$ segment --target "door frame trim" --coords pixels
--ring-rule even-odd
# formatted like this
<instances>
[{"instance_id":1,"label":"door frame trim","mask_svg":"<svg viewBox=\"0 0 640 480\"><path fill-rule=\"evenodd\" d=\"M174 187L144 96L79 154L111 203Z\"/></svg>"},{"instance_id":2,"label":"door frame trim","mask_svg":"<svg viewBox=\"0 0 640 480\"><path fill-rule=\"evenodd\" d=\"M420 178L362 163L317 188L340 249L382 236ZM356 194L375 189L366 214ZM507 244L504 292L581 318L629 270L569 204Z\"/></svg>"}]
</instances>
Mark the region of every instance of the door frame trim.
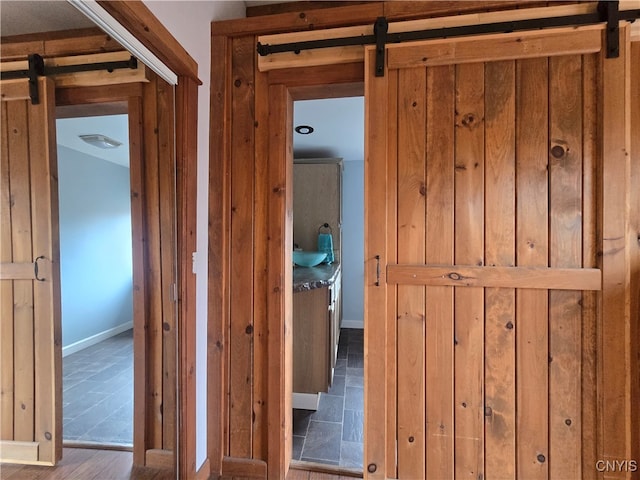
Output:
<instances>
[{"instance_id":1,"label":"door frame trim","mask_svg":"<svg viewBox=\"0 0 640 480\"><path fill-rule=\"evenodd\" d=\"M192 478L196 473L196 380L195 376L196 360L196 287L195 276L191 268L191 253L196 251L196 197L191 193L197 191L197 161L198 87L201 83L197 75L198 65L171 33L153 14L141 0L112 0L97 2L164 63L179 76L175 89L175 133L177 228L178 348L178 370L177 469L179 478Z\"/></svg>"}]
</instances>

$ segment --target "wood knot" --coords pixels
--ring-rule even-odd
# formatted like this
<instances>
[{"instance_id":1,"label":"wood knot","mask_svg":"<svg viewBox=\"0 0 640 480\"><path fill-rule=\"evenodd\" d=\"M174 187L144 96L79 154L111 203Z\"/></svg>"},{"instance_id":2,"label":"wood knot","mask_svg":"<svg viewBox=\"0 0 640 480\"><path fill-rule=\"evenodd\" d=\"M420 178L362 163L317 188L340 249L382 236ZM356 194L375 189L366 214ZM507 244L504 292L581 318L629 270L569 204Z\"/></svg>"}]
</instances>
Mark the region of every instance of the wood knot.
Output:
<instances>
[{"instance_id":1,"label":"wood knot","mask_svg":"<svg viewBox=\"0 0 640 480\"><path fill-rule=\"evenodd\" d=\"M547 460L543 454L538 454L537 457L538 462L543 463Z\"/></svg>"},{"instance_id":2,"label":"wood knot","mask_svg":"<svg viewBox=\"0 0 640 480\"><path fill-rule=\"evenodd\" d=\"M413 436L410 436L408 439L409 443L413 443L415 440Z\"/></svg>"},{"instance_id":3,"label":"wood knot","mask_svg":"<svg viewBox=\"0 0 640 480\"><path fill-rule=\"evenodd\" d=\"M459 274L455 272L451 272L446 276L452 280L457 281L462 279L462 276Z\"/></svg>"},{"instance_id":4,"label":"wood knot","mask_svg":"<svg viewBox=\"0 0 640 480\"><path fill-rule=\"evenodd\" d=\"M551 153L554 158L559 159L565 156L566 151L563 147L559 145L552 146Z\"/></svg>"},{"instance_id":5,"label":"wood knot","mask_svg":"<svg viewBox=\"0 0 640 480\"><path fill-rule=\"evenodd\" d=\"M245 330L246 334L252 334L253 332L253 327L252 325L248 325Z\"/></svg>"},{"instance_id":6,"label":"wood knot","mask_svg":"<svg viewBox=\"0 0 640 480\"><path fill-rule=\"evenodd\" d=\"M240 79L236 79L234 82L234 86L236 87L240 87L242 85L242 81Z\"/></svg>"},{"instance_id":7,"label":"wood knot","mask_svg":"<svg viewBox=\"0 0 640 480\"><path fill-rule=\"evenodd\" d=\"M461 122L462 126L471 129L475 128L479 123L479 119L477 115L473 113L468 113L463 116Z\"/></svg>"},{"instance_id":8,"label":"wood knot","mask_svg":"<svg viewBox=\"0 0 640 480\"><path fill-rule=\"evenodd\" d=\"M165 331L169 331L171 330L171 326L170 325L168 322L163 322L163 330Z\"/></svg>"},{"instance_id":9,"label":"wood knot","mask_svg":"<svg viewBox=\"0 0 640 480\"><path fill-rule=\"evenodd\" d=\"M426 185L423 183L421 183L419 190L421 196L426 196Z\"/></svg>"}]
</instances>

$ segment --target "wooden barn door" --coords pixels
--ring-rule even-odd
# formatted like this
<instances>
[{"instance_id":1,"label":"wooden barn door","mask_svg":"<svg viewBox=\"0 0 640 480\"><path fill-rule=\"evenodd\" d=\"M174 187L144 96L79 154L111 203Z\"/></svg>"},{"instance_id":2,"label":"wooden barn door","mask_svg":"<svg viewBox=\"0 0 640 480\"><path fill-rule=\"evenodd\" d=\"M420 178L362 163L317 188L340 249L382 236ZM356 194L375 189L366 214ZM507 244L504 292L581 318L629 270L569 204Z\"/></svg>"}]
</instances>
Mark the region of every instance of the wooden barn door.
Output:
<instances>
[{"instance_id":1,"label":"wooden barn door","mask_svg":"<svg viewBox=\"0 0 640 480\"><path fill-rule=\"evenodd\" d=\"M550 32L531 32L387 46L384 77L375 77L375 50L367 50L365 79L367 131L366 178L366 312L365 375L366 440L365 471L370 477L449 479L513 478L532 479L588 478L595 475L596 449L596 321L603 276L598 255L599 215L598 105L598 86L604 60L600 53L602 30L591 28Z\"/></svg>"},{"instance_id":2,"label":"wooden barn door","mask_svg":"<svg viewBox=\"0 0 640 480\"><path fill-rule=\"evenodd\" d=\"M2 81L0 176L1 181L0 282L0 332L1 384L0 407L0 462L55 464L62 456L61 420L61 355L59 254L57 224L57 172L55 126L55 98L53 80L43 78L38 81L40 104L31 105L28 80Z\"/></svg>"}]
</instances>

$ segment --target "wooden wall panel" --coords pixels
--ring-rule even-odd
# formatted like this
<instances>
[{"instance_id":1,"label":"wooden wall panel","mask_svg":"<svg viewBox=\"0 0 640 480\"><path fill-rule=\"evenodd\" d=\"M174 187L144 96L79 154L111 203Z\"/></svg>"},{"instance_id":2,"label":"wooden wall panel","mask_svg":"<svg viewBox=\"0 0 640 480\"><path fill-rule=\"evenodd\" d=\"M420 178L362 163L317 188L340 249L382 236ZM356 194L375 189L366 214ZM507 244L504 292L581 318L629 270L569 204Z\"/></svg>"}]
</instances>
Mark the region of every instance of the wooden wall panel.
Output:
<instances>
[{"instance_id":1,"label":"wooden wall panel","mask_svg":"<svg viewBox=\"0 0 640 480\"><path fill-rule=\"evenodd\" d=\"M455 164L454 159L455 141L455 69L452 65L427 69L427 98L426 165L426 243L425 262L432 264L454 264L454 255ZM426 319L426 440L427 444L426 459L426 478L453 478L454 474L454 321L454 289L450 287L428 287L426 293L426 309L431 312ZM431 387L438 384L438 388Z\"/></svg>"},{"instance_id":2,"label":"wooden wall panel","mask_svg":"<svg viewBox=\"0 0 640 480\"><path fill-rule=\"evenodd\" d=\"M453 88L422 106L412 98L446 82L444 70L429 69L418 74L398 71L368 84L369 91L387 98L370 107L368 133L371 142L384 151L389 163L382 168L377 150L367 153L366 166L377 174L366 179L367 187L385 193L384 202L367 199L383 209L367 218L383 219L399 229L418 226L408 235L370 233L366 260L367 300L386 311L397 308L400 316L373 334L367 334L366 350L386 348L386 357L374 364L389 376L384 400L367 385L367 405L385 405L384 416L365 426L367 435L385 436L377 423L383 420L387 434L398 434L398 457L409 460L395 472L395 438L387 438L382 461L379 444L368 447L365 467L372 477L407 472L474 472L501 477L546 478L565 474L591 477L596 453L596 373L598 293L565 294L492 288L468 302L458 293L457 311L468 311L467 320L456 320L456 335L443 330L429 336L429 321L452 324L449 314L454 308L454 288L385 285L383 303L374 284L377 253L383 264L412 257L420 241L425 245L437 234L429 222L449 222L474 240L439 252L440 264L458 261L475 265L560 267L567 262L579 268L596 267L599 242L597 194L599 170L596 133L598 54L552 60L538 59L491 64L459 77L458 96L465 82L485 89L485 104L458 109L459 123L454 132L430 130ZM226 102L226 124L219 126L216 135L231 142L231 150L246 151L252 176L233 168L233 154L221 173L233 188L241 188L251 196L252 212L232 211L225 225L238 232L252 228L252 261L237 251L229 257L230 273L243 264L253 270L251 281L244 282L250 290L253 326L252 363L239 366L228 365L228 393L236 380L233 368L251 372L249 400L253 411L224 423L232 443L234 429L248 429L248 415L256 415L250 430L251 458L268 460L268 473L277 476L289 460L281 441L288 436L281 420L289 414L285 399L287 322L272 316L286 313L283 271L274 268L286 264L279 256L286 242L282 213L286 214L285 134L289 96L298 86L322 83L305 69L292 69L267 75L253 74L254 92L245 92L243 79L236 75L247 53L238 45L250 42L245 32L278 30L277 24L268 26L254 18L243 24L249 30L242 31L239 21L215 26L217 32L230 34L232 65L227 65L227 87L215 101ZM427 162L422 171L414 161L423 147L427 158L443 162L454 153L446 149L454 135L459 136L451 180L457 168L458 183L449 189L443 167ZM436 201L438 189L460 198L478 198L468 205L461 200L452 214ZM457 425L484 432L467 443L453 430L454 408ZM420 343L409 333L407 319L424 316ZM480 110L476 128L463 133L471 111ZM245 318L231 317L228 330L246 328ZM228 351L226 362L247 362L244 354ZM571 145L568 156L554 157L552 147ZM417 384L423 390L409 402L405 393ZM436 254L428 247L423 252L425 262L435 262ZM433 381L444 382L441 396L428 387ZM486 159L477 166L469 173L468 157ZM264 251L277 254L265 263L255 256ZM303 28L285 14L275 20ZM566 462L554 452L567 443ZM403 346L411 345L412 358L402 358ZM409 455L410 447L422 444L422 451ZM248 297L232 286L230 296ZM267 376L257 374L260 365L267 365ZM270 212L266 224L262 216L266 203ZM567 120L577 115L583 118L582 124ZM397 130L390 125L400 111ZM436 403L449 393L453 401ZM394 84L400 94L386 94ZM269 332L265 342L259 339L260 332ZM453 431L438 437L443 427ZM269 182L260 181L266 170ZM258 278L266 270L266 283ZM421 369L425 377L411 375ZM479 227L478 215L487 222ZM377 138L389 130L389 138ZM572 369L581 374L569 378Z\"/></svg>"},{"instance_id":3,"label":"wooden wall panel","mask_svg":"<svg viewBox=\"0 0 640 480\"><path fill-rule=\"evenodd\" d=\"M549 134L550 208L549 235L550 252L549 267L582 267L583 230L582 221L583 200L582 141L583 130L582 121L582 56L553 57L549 61ZM581 367L582 314L582 293L573 291L552 291L549 295L550 308L549 317L549 418L550 438L549 449L553 456L550 460L549 472L550 478L581 478L581 423L581 378L576 374Z\"/></svg>"},{"instance_id":4,"label":"wooden wall panel","mask_svg":"<svg viewBox=\"0 0 640 480\"><path fill-rule=\"evenodd\" d=\"M425 170L424 165L426 114L426 70L408 69L399 72L398 85L398 171L397 175L398 231L397 246L399 263L424 263L425 249ZM404 353L398 356L397 398L398 424L397 430L398 444L398 474L400 478L424 478L425 434L425 367L424 346L425 324L425 288L421 286L399 286L397 294L397 309L398 313L397 336L398 351Z\"/></svg>"},{"instance_id":5,"label":"wooden wall panel","mask_svg":"<svg viewBox=\"0 0 640 480\"><path fill-rule=\"evenodd\" d=\"M231 257L231 316L229 350L231 356L229 385L230 407L230 443L229 456L251 458L252 454L253 361L253 289L254 267L253 236L255 163L254 156L254 68L255 46L253 36L234 39L232 44L233 60L231 72L234 86L232 105L232 137L233 147L231 151Z\"/></svg>"},{"instance_id":6,"label":"wooden wall panel","mask_svg":"<svg viewBox=\"0 0 640 480\"><path fill-rule=\"evenodd\" d=\"M395 208L397 192L395 184L387 186L387 156L391 151L396 152L396 141L388 141L387 130L391 120L397 124L397 89L398 75L395 71L393 76L375 77L368 73L365 82L365 91L369 97L373 95L381 101L365 104L365 132L370 141L365 143L365 203L368 207L365 211L365 284L364 294L365 302L371 309L364 338L364 352L386 350L388 344L395 340L395 327L387 326L387 315L395 315L395 310L389 311L388 301L395 301L395 291L386 292L386 272L380 267L380 283L376 283L378 267L386 262L388 257L394 260L396 254L395 241L387 248L388 237L397 238L396 231L383 234L379 226L388 220L395 225L397 212ZM365 367L364 399L365 407L364 434L366 438L374 437L384 439L381 443L371 442L365 446L364 461L370 478L396 478L396 451L397 423L389 421L387 404L396 406L396 390L390 391L388 385L385 395L380 395L380 385L384 385L388 375L395 383L395 358L391 359L387 356L371 356ZM375 68L375 51L369 47L365 52L365 72L372 72ZM392 171L397 175L397 157L391 154ZM388 90L388 83L396 87L392 93ZM391 206L387 205L386 196L391 196ZM397 407L389 415L395 418Z\"/></svg>"},{"instance_id":7,"label":"wooden wall panel","mask_svg":"<svg viewBox=\"0 0 640 480\"><path fill-rule=\"evenodd\" d=\"M0 439L13 438L14 430L14 375L13 371L14 365L14 315L12 302L0 302L0 343L0 413L2 420L0 427ZM7 102L1 102L0 134L2 135L0 158L0 263L13 263L12 247L11 209L9 148L8 140L9 136L7 117ZM13 285L9 282L0 282L0 298L13 298Z\"/></svg>"},{"instance_id":8,"label":"wooden wall panel","mask_svg":"<svg viewBox=\"0 0 640 480\"><path fill-rule=\"evenodd\" d=\"M230 200L229 151L231 147L231 138L229 129L231 113L231 89L226 87L230 84L230 43L226 37L213 36L211 50L219 53L212 58L211 105L211 134L212 140L210 145L209 188L209 212L218 212L210 215L209 240L208 297L208 324L209 336L208 361L208 429L208 452L212 472L219 473L222 467L222 458L228 451L228 399L227 392L228 350L227 345L229 318L229 288Z\"/></svg>"},{"instance_id":9,"label":"wooden wall panel","mask_svg":"<svg viewBox=\"0 0 640 480\"><path fill-rule=\"evenodd\" d=\"M176 238L176 208L174 140L173 131L175 113L173 88L154 74L149 83L144 85L142 121L143 137L142 177L144 191L143 212L145 231L144 251L146 292L146 322L145 338L147 366L146 371L146 449L170 450L175 449L176 420L176 387L177 374L176 351L177 346L176 327Z\"/></svg>"},{"instance_id":10,"label":"wooden wall panel","mask_svg":"<svg viewBox=\"0 0 640 480\"><path fill-rule=\"evenodd\" d=\"M455 170L455 229L454 240L455 250L454 259L456 264L484 266L484 134L484 65L480 63L464 65L456 65ZM454 368L455 376L455 469L456 477L470 475L477 478L484 475L484 438L478 433L483 431L484 399L484 288L457 288L455 292Z\"/></svg>"},{"instance_id":11,"label":"wooden wall panel","mask_svg":"<svg viewBox=\"0 0 640 480\"><path fill-rule=\"evenodd\" d=\"M268 80L266 74L256 73L255 80L256 99L255 104L255 126L256 130L255 143L256 154L255 159L254 206L254 309L253 350L253 458L266 460L267 456L267 391L268 381L267 372L268 361L267 350L268 328L267 282L268 236L268 216L266 210L269 189L268 176L268 134L262 134L269 129L269 103L261 100L268 96Z\"/></svg>"},{"instance_id":12,"label":"wooden wall panel","mask_svg":"<svg viewBox=\"0 0 640 480\"><path fill-rule=\"evenodd\" d=\"M158 147L159 159L158 169L159 185L159 210L162 278L161 283L162 305L162 320L161 324L162 340L162 412L163 416L162 435L162 449L173 450L176 444L177 401L176 397L177 367L176 356L177 350L176 317L177 287L176 272L176 211L175 162L174 121L175 115L173 86L159 80L158 85Z\"/></svg>"},{"instance_id":13,"label":"wooden wall panel","mask_svg":"<svg viewBox=\"0 0 640 480\"><path fill-rule=\"evenodd\" d=\"M159 169L158 120L158 101L157 97L158 79L155 75L151 80L149 88L143 90L144 109L143 114L143 129L145 133L150 132L154 134L144 136L144 198L146 237L146 279L148 283L147 302L148 306L146 332L148 347L147 355L149 360L147 374L147 386L146 401L149 406L147 413L147 428L148 448L162 449L162 312L162 275L159 206L160 198L158 173Z\"/></svg>"},{"instance_id":14,"label":"wooden wall panel","mask_svg":"<svg viewBox=\"0 0 640 480\"><path fill-rule=\"evenodd\" d=\"M516 221L516 253L518 266L547 266L548 250L548 193L547 152L548 146L547 129L541 126L547 125L548 83L548 63L547 58L517 61L516 80L517 176ZM520 290L516 300L516 337L517 393L517 476L530 479L547 478L548 474L548 344L548 294L544 291Z\"/></svg>"},{"instance_id":15,"label":"wooden wall panel","mask_svg":"<svg viewBox=\"0 0 640 480\"><path fill-rule=\"evenodd\" d=\"M34 428L34 402L35 398L34 383L33 317L33 282L29 280L14 281L13 291L14 301L13 307L15 356L14 361L14 439L20 441L32 441ZM30 185L29 176L29 156L28 143L29 139L27 107L25 102L8 102L7 107L7 117L14 119L16 127L10 132L9 141L10 157L16 160L10 164L9 181L11 185ZM34 258L32 248L32 233L30 203L30 189L13 189L11 206L13 263L32 262ZM19 344L22 348L16 348Z\"/></svg>"},{"instance_id":16,"label":"wooden wall panel","mask_svg":"<svg viewBox=\"0 0 640 480\"><path fill-rule=\"evenodd\" d=\"M487 63L485 70L485 266L514 266L516 262L515 253L515 185L516 132L515 115L516 102L515 81L516 66L514 61ZM485 293L485 361L484 369L485 395L485 474L487 478L514 478L516 469L515 441L516 425L516 393L515 389L516 359L515 311L516 291L511 289L486 288Z\"/></svg>"},{"instance_id":17,"label":"wooden wall panel","mask_svg":"<svg viewBox=\"0 0 640 480\"><path fill-rule=\"evenodd\" d=\"M133 412L134 418L141 419L133 424L133 460L135 465L145 465L147 416L147 382L135 382L139 378L145 378L148 367L146 333L147 316L145 307L147 292L145 260L144 205L144 179L143 158L144 154L143 127L143 106L141 97L131 97L128 102L129 128L130 147L129 152L131 192L132 250L133 292L133 316L135 324L142 325L143 328L134 328L134 373L134 403Z\"/></svg>"},{"instance_id":18,"label":"wooden wall panel","mask_svg":"<svg viewBox=\"0 0 640 480\"><path fill-rule=\"evenodd\" d=\"M630 337L632 341L632 351L631 356L633 369L631 379L632 391L631 405L638 405L640 401L640 344L632 339L640 338L640 188L637 187L640 183L640 42L631 42L631 175L630 179L631 191L631 206L630 239L632 252L631 267L631 312L632 312ZM630 458L640 459L640 412L636 409L631 411L634 416L632 421L631 444L634 448ZM635 472L636 478L640 478L640 472Z\"/></svg>"},{"instance_id":19,"label":"wooden wall panel","mask_svg":"<svg viewBox=\"0 0 640 480\"><path fill-rule=\"evenodd\" d=\"M583 181L582 188L583 206L582 213L583 235L583 249L582 254L584 267L596 267L598 263L598 223L597 169L598 165L597 142L598 137L597 106L597 55L584 55L583 60L583 78L582 82L583 116L582 149L583 155ZM595 478L597 473L593 467L597 461L596 400L597 387L596 378L597 347L596 340L596 321L598 313L598 292L583 292L582 345L582 366L581 370L582 390L582 475L585 480Z\"/></svg>"},{"instance_id":20,"label":"wooden wall panel","mask_svg":"<svg viewBox=\"0 0 640 480\"><path fill-rule=\"evenodd\" d=\"M389 227L386 233L386 257L388 262L398 261L397 217L398 195L397 183L398 175L398 137L397 133L398 123L398 71L389 72L387 77L388 93L386 102L376 105L375 111L378 116L382 113L383 117L376 120L376 129L386 129L386 162L380 162L380 170L383 171L386 163L386 178L371 180L377 182L385 182L386 200L386 222ZM384 435L386 446L382 444L375 450L386 448L385 468L380 471L391 478L397 477L397 438L398 400L397 396L398 374L397 368L398 334L397 304L398 298L397 286L387 284L386 301L386 336L378 335L379 341L386 341L386 357L380 359L387 367L381 372L386 381L386 428ZM374 230L380 221L371 213L369 219ZM370 338L365 335L366 351L375 344ZM376 388L376 381L369 376L368 378L374 391ZM365 395L365 402L374 402L370 393ZM370 191L372 196L380 191L375 188ZM380 245L376 245L372 250L377 252ZM375 367L370 367L371 376ZM381 206L380 215L385 213ZM366 257L373 260L370 254ZM366 278L372 281L371 275ZM379 149L384 153L382 145Z\"/></svg>"},{"instance_id":21,"label":"wooden wall panel","mask_svg":"<svg viewBox=\"0 0 640 480\"><path fill-rule=\"evenodd\" d=\"M630 166L628 153L630 148L630 104L630 80L628 76L630 63L630 52L628 46L628 28L621 28L620 33L620 55L617 59L600 57L599 99L600 131L599 153L602 159L599 172L601 193L601 245L602 253L600 260L603 278L603 290L598 328L599 406L599 444L598 459L630 459L631 414L629 370L630 366L630 250L628 244L630 185ZM607 472L611 476L623 477L624 472Z\"/></svg>"}]
</instances>

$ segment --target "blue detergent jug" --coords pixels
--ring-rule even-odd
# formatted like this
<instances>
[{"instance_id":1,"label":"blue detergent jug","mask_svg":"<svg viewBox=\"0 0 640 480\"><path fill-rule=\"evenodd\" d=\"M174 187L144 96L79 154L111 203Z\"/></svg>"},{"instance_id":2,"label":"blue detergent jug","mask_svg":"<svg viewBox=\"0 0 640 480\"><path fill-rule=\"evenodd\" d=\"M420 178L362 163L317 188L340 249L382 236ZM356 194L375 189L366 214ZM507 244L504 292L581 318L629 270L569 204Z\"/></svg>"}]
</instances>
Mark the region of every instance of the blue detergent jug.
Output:
<instances>
[{"instance_id":1,"label":"blue detergent jug","mask_svg":"<svg viewBox=\"0 0 640 480\"><path fill-rule=\"evenodd\" d=\"M334 261L334 254L333 245L332 230L328 223L325 223L319 227L318 230L317 251L322 252L328 254L323 262L323 263L330 264ZM328 232L324 231L321 230L328 230Z\"/></svg>"}]
</instances>

